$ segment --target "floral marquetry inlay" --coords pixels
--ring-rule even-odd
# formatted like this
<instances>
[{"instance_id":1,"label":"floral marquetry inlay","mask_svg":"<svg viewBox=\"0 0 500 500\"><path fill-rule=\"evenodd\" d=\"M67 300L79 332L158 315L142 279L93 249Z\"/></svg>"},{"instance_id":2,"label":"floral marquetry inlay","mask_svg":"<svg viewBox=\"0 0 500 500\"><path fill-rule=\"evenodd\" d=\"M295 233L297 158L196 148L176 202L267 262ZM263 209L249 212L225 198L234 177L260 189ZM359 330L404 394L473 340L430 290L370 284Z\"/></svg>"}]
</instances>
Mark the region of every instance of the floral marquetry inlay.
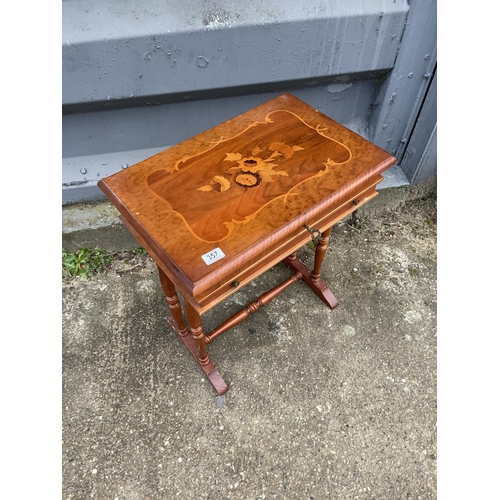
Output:
<instances>
[{"instance_id":1,"label":"floral marquetry inlay","mask_svg":"<svg viewBox=\"0 0 500 500\"><path fill-rule=\"evenodd\" d=\"M256 187L262 183L272 182L280 176L289 176L285 170L277 170L279 160L290 158L297 151L303 150L302 147L295 145L291 147L283 143L273 142L268 148L267 154L258 146L254 147L251 156L244 157L239 153L226 153L225 161L238 164L225 170L226 177L218 175L212 178L210 184L198 188L198 191L214 191L223 192L230 188L232 181L240 186L248 188Z\"/></svg>"},{"instance_id":2,"label":"floral marquetry inlay","mask_svg":"<svg viewBox=\"0 0 500 500\"><path fill-rule=\"evenodd\" d=\"M265 119L248 125L246 129L229 138L221 138L211 143L207 149L191 156L183 157L174 164L152 172L147 179L148 187L165 201L182 218L192 234L203 241L221 241L229 236L237 224L244 224L254 219L258 212L271 203L287 203L288 196L298 193L297 189L312 179L327 174L334 175L339 166L347 163L352 157L351 151L343 144L328 135L325 127L320 124L311 125L294 113L286 110L277 110L268 114ZM186 192L192 192L192 196L186 196Z\"/></svg>"}]
</instances>

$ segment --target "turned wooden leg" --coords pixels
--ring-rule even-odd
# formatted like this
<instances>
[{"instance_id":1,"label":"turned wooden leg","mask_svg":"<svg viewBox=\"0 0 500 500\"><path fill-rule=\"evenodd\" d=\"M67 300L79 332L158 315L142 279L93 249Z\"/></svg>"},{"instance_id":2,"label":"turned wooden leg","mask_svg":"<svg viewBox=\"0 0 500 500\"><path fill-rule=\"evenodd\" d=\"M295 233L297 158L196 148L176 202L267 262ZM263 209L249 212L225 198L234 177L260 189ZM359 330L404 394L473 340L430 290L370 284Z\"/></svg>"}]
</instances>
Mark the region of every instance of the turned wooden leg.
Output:
<instances>
[{"instance_id":1,"label":"turned wooden leg","mask_svg":"<svg viewBox=\"0 0 500 500\"><path fill-rule=\"evenodd\" d=\"M197 346L199 358L199 364L206 366L210 361L206 349L206 345L205 336L201 322L200 314L192 307L190 303L186 301L185 307L187 318L189 325L189 329L194 340Z\"/></svg>"},{"instance_id":2,"label":"turned wooden leg","mask_svg":"<svg viewBox=\"0 0 500 500\"><path fill-rule=\"evenodd\" d=\"M311 281L314 283L318 283L320 276L321 268L326 252L331 233L333 226L322 233L321 240L317 243L316 247L315 256L314 267L311 273Z\"/></svg>"},{"instance_id":3,"label":"turned wooden leg","mask_svg":"<svg viewBox=\"0 0 500 500\"><path fill-rule=\"evenodd\" d=\"M332 227L322 233L321 239L316 246L314 266L312 271L308 268L296 257L296 253L294 253L282 261L293 271L298 271L303 275L303 280L321 300L331 308L333 309L338 306L338 302L324 281L320 279L320 274L321 268L325 255Z\"/></svg>"},{"instance_id":4,"label":"turned wooden leg","mask_svg":"<svg viewBox=\"0 0 500 500\"><path fill-rule=\"evenodd\" d=\"M172 316L168 321L180 336L184 337L188 334L188 330L183 318L182 309L173 283L166 275L159 266L157 266L159 274L161 285Z\"/></svg>"},{"instance_id":5,"label":"turned wooden leg","mask_svg":"<svg viewBox=\"0 0 500 500\"><path fill-rule=\"evenodd\" d=\"M185 309L191 335L181 338L197 362L204 372L219 395L224 394L229 389L219 372L208 356L206 349L206 340L199 314L188 301L185 301Z\"/></svg>"}]
</instances>

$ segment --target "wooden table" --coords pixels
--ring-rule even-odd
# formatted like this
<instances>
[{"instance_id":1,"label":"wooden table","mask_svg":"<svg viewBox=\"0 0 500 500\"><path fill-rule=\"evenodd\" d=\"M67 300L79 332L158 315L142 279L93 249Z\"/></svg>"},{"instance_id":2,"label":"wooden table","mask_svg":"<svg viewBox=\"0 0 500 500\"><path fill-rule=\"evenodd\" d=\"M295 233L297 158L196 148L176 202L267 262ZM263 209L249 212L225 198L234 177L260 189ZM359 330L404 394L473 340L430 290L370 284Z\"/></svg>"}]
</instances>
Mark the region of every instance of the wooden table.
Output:
<instances>
[{"instance_id":1,"label":"wooden table","mask_svg":"<svg viewBox=\"0 0 500 500\"><path fill-rule=\"evenodd\" d=\"M229 389L207 353L207 346L219 335L236 325L291 285L302 279L330 309L339 304L319 274L333 225L376 196L375 186L382 180L381 172L396 163L397 159L290 94L286 93L175 146L99 181L98 185L119 211L121 220L156 262L162 287L171 312L170 323L220 395ZM262 296L209 333L204 333L201 315L280 262L291 269L291 277ZM314 268L310 271L296 256L296 251L312 239L316 244ZM184 297L185 322L177 291Z\"/></svg>"}]
</instances>

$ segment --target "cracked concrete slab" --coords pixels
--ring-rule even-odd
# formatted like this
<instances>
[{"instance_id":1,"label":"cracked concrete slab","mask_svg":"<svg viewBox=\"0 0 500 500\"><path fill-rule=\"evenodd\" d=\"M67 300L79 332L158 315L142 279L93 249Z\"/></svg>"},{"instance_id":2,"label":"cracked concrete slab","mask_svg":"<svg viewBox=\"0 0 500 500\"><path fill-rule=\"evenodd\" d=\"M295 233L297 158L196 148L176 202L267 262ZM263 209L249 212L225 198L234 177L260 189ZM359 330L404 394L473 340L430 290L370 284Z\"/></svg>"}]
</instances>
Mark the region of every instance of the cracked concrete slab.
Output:
<instances>
[{"instance_id":1,"label":"cracked concrete slab","mask_svg":"<svg viewBox=\"0 0 500 500\"><path fill-rule=\"evenodd\" d=\"M230 499L436 499L436 404L436 301L436 202L432 197L425 201L413 200L396 209L361 214L336 226L325 258L322 278L329 284L340 305L331 311L301 281L208 346L209 354L230 387L228 393L220 398L165 320L169 313L151 258L122 251L107 270L89 279L64 279L62 284L63 380L62 499ZM290 273L280 264L201 317L207 332ZM306 244L298 255L307 264L312 265L313 251Z\"/></svg>"}]
</instances>

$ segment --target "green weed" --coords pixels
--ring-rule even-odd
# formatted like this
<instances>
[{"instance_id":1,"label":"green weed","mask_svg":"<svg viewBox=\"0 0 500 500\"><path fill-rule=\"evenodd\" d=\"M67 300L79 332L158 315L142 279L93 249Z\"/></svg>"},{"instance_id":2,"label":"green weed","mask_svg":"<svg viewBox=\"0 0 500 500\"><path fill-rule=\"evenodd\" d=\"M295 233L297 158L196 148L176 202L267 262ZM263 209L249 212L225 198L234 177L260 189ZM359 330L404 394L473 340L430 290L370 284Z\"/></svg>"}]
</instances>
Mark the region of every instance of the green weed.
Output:
<instances>
[{"instance_id":1,"label":"green weed","mask_svg":"<svg viewBox=\"0 0 500 500\"><path fill-rule=\"evenodd\" d=\"M73 276L74 277L79 276L85 278L92 276L98 272L113 260L113 255L100 248L91 249L87 248L82 248L72 253L68 252L64 249L62 249L62 277L64 278Z\"/></svg>"}]
</instances>

